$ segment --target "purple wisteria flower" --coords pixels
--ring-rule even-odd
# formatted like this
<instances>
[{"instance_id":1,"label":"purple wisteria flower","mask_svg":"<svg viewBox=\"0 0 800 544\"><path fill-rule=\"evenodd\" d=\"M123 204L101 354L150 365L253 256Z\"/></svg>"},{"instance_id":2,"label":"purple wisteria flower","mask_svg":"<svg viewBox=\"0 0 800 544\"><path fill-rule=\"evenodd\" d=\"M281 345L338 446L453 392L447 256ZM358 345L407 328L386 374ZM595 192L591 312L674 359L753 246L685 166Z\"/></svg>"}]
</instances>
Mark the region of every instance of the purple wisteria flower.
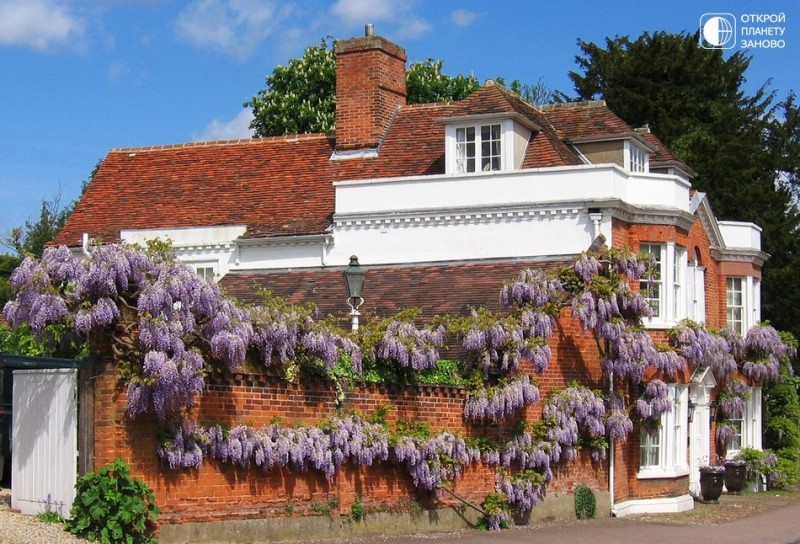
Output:
<instances>
[{"instance_id":1,"label":"purple wisteria flower","mask_svg":"<svg viewBox=\"0 0 800 544\"><path fill-rule=\"evenodd\" d=\"M522 375L503 384L491 387L483 387L475 391L468 392L464 408L464 419L476 420L487 419L500 420L514 413L520 408L538 402L540 396L538 388L532 383L528 375Z\"/></svg>"},{"instance_id":2,"label":"purple wisteria flower","mask_svg":"<svg viewBox=\"0 0 800 544\"><path fill-rule=\"evenodd\" d=\"M551 462L574 461L577 457L577 452L581 435L591 438L601 438L605 436L606 432L604 421L606 413L605 403L591 390L583 386L573 385L552 396L546 404L543 410L544 419L553 422L547 432L548 440L554 445L551 449ZM603 455L599 450L596 455Z\"/></svg>"},{"instance_id":3,"label":"purple wisteria flower","mask_svg":"<svg viewBox=\"0 0 800 544\"><path fill-rule=\"evenodd\" d=\"M660 380L652 380L645 385L644 391L634 404L636 413L641 419L658 419L662 415L669 412L672 408L672 402L669 397L669 388L665 383Z\"/></svg>"},{"instance_id":4,"label":"purple wisteria flower","mask_svg":"<svg viewBox=\"0 0 800 544\"><path fill-rule=\"evenodd\" d=\"M748 388L747 384L741 379L735 379L730 381L722 391L718 395L719 409L723 418L732 418L737 419L743 417L744 411L746 407L746 401L749 397Z\"/></svg>"}]
</instances>

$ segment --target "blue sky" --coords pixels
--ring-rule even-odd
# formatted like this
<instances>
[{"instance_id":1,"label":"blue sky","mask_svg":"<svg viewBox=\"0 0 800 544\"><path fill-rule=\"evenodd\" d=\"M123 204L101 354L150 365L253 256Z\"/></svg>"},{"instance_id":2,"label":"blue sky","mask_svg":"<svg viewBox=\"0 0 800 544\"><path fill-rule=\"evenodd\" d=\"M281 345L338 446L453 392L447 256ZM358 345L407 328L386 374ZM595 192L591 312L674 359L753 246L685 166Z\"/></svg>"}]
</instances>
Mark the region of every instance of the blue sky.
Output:
<instances>
[{"instance_id":1,"label":"blue sky","mask_svg":"<svg viewBox=\"0 0 800 544\"><path fill-rule=\"evenodd\" d=\"M573 93L567 73L576 69L577 39L601 42L608 36L639 36L643 31L695 32L704 13L732 13L738 20L751 14L784 14L785 22L758 26L781 26L784 48L749 48L753 58L745 87L752 92L769 79L781 99L790 90L800 90L800 4L794 0L736 1L693 0L661 1L554 1L417 0L0 0L0 235L38 215L41 200L59 194L64 205L75 199L96 163L112 148L248 137L249 116L242 104L264 87L264 79L277 66L302 55L303 49L325 37L344 38L362 35L365 22L374 23L376 32L406 48L410 62L442 58L445 74L474 74L480 81L497 76L534 84L541 79L548 87Z\"/></svg>"}]
</instances>

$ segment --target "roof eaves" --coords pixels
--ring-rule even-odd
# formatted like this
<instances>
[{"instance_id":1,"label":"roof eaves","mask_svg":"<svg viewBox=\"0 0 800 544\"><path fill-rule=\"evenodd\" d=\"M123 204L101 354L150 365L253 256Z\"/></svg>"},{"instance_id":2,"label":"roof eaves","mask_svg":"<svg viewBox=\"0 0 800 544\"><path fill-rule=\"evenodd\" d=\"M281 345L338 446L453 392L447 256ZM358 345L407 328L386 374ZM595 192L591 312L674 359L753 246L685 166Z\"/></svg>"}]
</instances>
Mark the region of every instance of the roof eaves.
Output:
<instances>
[{"instance_id":1,"label":"roof eaves","mask_svg":"<svg viewBox=\"0 0 800 544\"><path fill-rule=\"evenodd\" d=\"M652 153L658 152L657 148L638 133L636 132L623 132L612 134L587 136L569 139L568 142L574 144L591 143L632 139L636 141Z\"/></svg>"},{"instance_id":2,"label":"roof eaves","mask_svg":"<svg viewBox=\"0 0 800 544\"><path fill-rule=\"evenodd\" d=\"M542 128L528 117L518 112L503 112L501 113L488 113L446 117L438 119L434 122L442 124L469 123L495 119L512 119L533 131L537 132L541 132Z\"/></svg>"}]
</instances>

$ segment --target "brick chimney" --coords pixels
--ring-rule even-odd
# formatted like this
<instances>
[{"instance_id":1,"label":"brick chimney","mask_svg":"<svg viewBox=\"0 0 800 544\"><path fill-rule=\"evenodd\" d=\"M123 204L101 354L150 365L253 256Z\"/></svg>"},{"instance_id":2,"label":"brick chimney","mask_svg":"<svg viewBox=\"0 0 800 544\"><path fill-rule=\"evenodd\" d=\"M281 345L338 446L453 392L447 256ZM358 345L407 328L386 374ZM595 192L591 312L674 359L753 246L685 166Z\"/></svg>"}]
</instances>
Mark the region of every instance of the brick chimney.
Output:
<instances>
[{"instance_id":1,"label":"brick chimney","mask_svg":"<svg viewBox=\"0 0 800 544\"><path fill-rule=\"evenodd\" d=\"M372 35L372 25L367 25L366 36L336 42L335 48L336 68L336 98L335 131L337 152L376 149L384 136L398 106L406 104L405 64L407 57L404 49L381 37Z\"/></svg>"}]
</instances>

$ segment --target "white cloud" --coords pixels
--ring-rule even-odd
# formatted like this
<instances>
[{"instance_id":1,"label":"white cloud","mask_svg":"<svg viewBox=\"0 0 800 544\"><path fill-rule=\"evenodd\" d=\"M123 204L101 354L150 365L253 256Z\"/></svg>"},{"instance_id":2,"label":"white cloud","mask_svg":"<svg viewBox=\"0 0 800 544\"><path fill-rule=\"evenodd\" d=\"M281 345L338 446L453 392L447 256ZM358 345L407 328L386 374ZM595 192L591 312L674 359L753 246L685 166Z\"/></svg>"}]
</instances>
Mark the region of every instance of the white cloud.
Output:
<instances>
[{"instance_id":1,"label":"white cloud","mask_svg":"<svg viewBox=\"0 0 800 544\"><path fill-rule=\"evenodd\" d=\"M185 40L199 47L219 50L242 60L250 55L286 16L290 8L277 8L274 1L256 2L249 0L194 0L187 4L179 15L176 25L179 35Z\"/></svg>"},{"instance_id":2,"label":"white cloud","mask_svg":"<svg viewBox=\"0 0 800 544\"><path fill-rule=\"evenodd\" d=\"M332 8L332 12L343 20L347 25L363 25L369 23L392 21L397 17L397 8L402 9L404 3L393 0L338 0Z\"/></svg>"},{"instance_id":3,"label":"white cloud","mask_svg":"<svg viewBox=\"0 0 800 544\"><path fill-rule=\"evenodd\" d=\"M229 121L213 120L201 132L192 134L192 141L230 140L252 138L253 132L249 127L253 117L252 111L248 108L243 110L235 117Z\"/></svg>"},{"instance_id":4,"label":"white cloud","mask_svg":"<svg viewBox=\"0 0 800 544\"><path fill-rule=\"evenodd\" d=\"M384 32L383 25L378 26L377 23L384 23L397 29L394 37L413 39L429 32L433 29L432 25L426 20L414 14L415 1L408 1L400 2L396 0L337 0L331 9L332 14L340 18L343 23L349 27L362 27L368 23L376 23L376 33L380 35Z\"/></svg>"},{"instance_id":5,"label":"white cloud","mask_svg":"<svg viewBox=\"0 0 800 544\"><path fill-rule=\"evenodd\" d=\"M26 47L44 51L69 42L82 36L84 31L85 25L84 21L69 12L68 9L55 0L0 0L0 45Z\"/></svg>"},{"instance_id":6,"label":"white cloud","mask_svg":"<svg viewBox=\"0 0 800 544\"><path fill-rule=\"evenodd\" d=\"M414 18L401 21L398 28L398 38L403 39L414 39L419 37L432 31L433 27L429 22L423 19Z\"/></svg>"},{"instance_id":7,"label":"white cloud","mask_svg":"<svg viewBox=\"0 0 800 544\"><path fill-rule=\"evenodd\" d=\"M459 9L451 12L450 17L451 21L456 25L460 27L468 27L472 25L478 18L478 14L467 10Z\"/></svg>"}]
</instances>

